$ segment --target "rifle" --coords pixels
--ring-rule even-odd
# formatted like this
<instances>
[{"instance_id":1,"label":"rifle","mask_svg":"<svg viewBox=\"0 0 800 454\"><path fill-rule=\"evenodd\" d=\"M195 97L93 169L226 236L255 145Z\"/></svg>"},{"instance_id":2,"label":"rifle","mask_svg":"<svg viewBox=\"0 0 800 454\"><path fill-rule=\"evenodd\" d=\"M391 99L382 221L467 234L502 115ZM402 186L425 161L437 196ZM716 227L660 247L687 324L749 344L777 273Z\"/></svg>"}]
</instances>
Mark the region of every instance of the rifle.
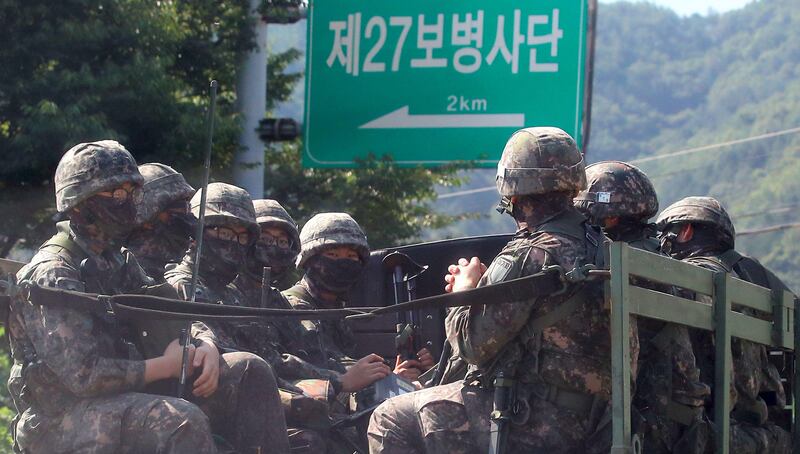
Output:
<instances>
[{"instance_id":1,"label":"rifle","mask_svg":"<svg viewBox=\"0 0 800 454\"><path fill-rule=\"evenodd\" d=\"M422 266L417 263L406 254L395 251L385 256L382 261L384 268L392 274L394 301L396 306L414 300L416 296L416 278L428 269L428 266ZM421 342L422 337L419 309L413 309L405 311L398 311L397 319L395 343L398 354L404 360L416 358L417 353L422 347Z\"/></svg>"},{"instance_id":2,"label":"rifle","mask_svg":"<svg viewBox=\"0 0 800 454\"><path fill-rule=\"evenodd\" d=\"M204 166L204 174L199 212L199 219L195 235L196 247L190 287L190 303L196 303L197 284L199 273L199 265L201 256L205 218L207 192L210 175L210 164L213 139L214 120L218 82L213 79L210 83L210 99L207 122L207 133ZM180 376L177 391L177 397L182 398L184 394L187 377L189 347L191 340L192 321L188 326L181 330L181 344L183 348Z\"/></svg>"}]
</instances>

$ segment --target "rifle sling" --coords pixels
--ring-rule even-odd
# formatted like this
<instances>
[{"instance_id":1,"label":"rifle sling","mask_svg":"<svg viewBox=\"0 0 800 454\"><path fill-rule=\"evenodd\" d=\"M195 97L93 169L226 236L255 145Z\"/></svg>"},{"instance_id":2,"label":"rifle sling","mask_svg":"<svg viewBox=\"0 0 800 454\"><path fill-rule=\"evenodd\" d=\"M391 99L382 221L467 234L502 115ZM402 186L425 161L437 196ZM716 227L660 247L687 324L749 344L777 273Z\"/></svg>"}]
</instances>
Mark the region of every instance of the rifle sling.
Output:
<instances>
[{"instance_id":1,"label":"rifle sling","mask_svg":"<svg viewBox=\"0 0 800 454\"><path fill-rule=\"evenodd\" d=\"M217 304L194 303L147 295L118 295L110 296L89 294L30 284L27 288L29 295L28 299L34 304L69 308L104 314L119 310L120 314L138 319L154 318L192 320L211 319L215 320L238 319L266 319L283 318L306 319L340 319L348 315L359 314L373 308L353 309L334 309L312 310L277 309L242 307Z\"/></svg>"},{"instance_id":2,"label":"rifle sling","mask_svg":"<svg viewBox=\"0 0 800 454\"><path fill-rule=\"evenodd\" d=\"M426 308L442 308L463 306L484 305L513 302L526 302L544 295L551 295L565 289L565 284L559 269L543 270L536 274L464 291L421 298L391 306L381 307L371 311L367 314L351 316L353 318Z\"/></svg>"},{"instance_id":3,"label":"rifle sling","mask_svg":"<svg viewBox=\"0 0 800 454\"><path fill-rule=\"evenodd\" d=\"M536 274L500 283L459 292L422 298L392 306L306 310L257 308L214 304L194 303L147 295L118 295L110 296L90 294L40 286L35 284L27 284L28 300L37 305L59 306L102 314L114 312L120 316L138 319L205 320L246 320L287 318L305 320L318 320L369 317L388 313L426 308L441 308L462 306L485 305L512 302L526 302L539 297L563 291L566 285L560 270L546 270Z\"/></svg>"}]
</instances>

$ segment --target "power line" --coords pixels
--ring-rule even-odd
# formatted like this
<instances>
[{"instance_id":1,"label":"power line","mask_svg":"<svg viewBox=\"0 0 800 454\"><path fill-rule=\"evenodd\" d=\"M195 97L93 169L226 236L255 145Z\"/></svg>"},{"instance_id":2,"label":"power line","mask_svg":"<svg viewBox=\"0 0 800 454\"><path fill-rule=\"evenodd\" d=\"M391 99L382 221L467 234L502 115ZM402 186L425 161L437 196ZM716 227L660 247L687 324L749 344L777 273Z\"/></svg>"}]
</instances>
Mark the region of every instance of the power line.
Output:
<instances>
[{"instance_id":1,"label":"power line","mask_svg":"<svg viewBox=\"0 0 800 454\"><path fill-rule=\"evenodd\" d=\"M692 148L686 149L664 154L631 160L626 162L633 164L640 164L646 162L663 159L671 157L695 153L723 147L776 137L800 132L800 127L793 128L777 131L739 139L723 142Z\"/></svg>"},{"instance_id":2,"label":"power line","mask_svg":"<svg viewBox=\"0 0 800 454\"><path fill-rule=\"evenodd\" d=\"M676 156L680 156L738 144L746 143L795 133L800 133L800 127L786 129L747 137L698 147L691 148L654 156L630 160L626 162L633 164L638 164L667 158ZM494 185L479 188L453 192L438 196L438 199L444 199L492 191L496 189ZM651 177L656 178L672 175L684 171L678 171L674 172L669 172Z\"/></svg>"},{"instance_id":3,"label":"power line","mask_svg":"<svg viewBox=\"0 0 800 454\"><path fill-rule=\"evenodd\" d=\"M474 189L460 191L439 195L437 199L444 199L472 194L493 191L497 190L495 186L489 186L485 187Z\"/></svg>"},{"instance_id":4,"label":"power line","mask_svg":"<svg viewBox=\"0 0 800 454\"><path fill-rule=\"evenodd\" d=\"M762 228L746 230L735 233L737 237L742 236L754 235L773 232L790 229L796 228L800 228L800 223L789 223L785 224L782 224L764 227Z\"/></svg>"},{"instance_id":5,"label":"power line","mask_svg":"<svg viewBox=\"0 0 800 454\"><path fill-rule=\"evenodd\" d=\"M754 212L745 213L736 215L736 214L733 215L737 220L740 219L757 216L763 214L771 214L784 213L789 212L796 208L800 206L800 204L792 204L784 206L776 207L771 209Z\"/></svg>"}]
</instances>

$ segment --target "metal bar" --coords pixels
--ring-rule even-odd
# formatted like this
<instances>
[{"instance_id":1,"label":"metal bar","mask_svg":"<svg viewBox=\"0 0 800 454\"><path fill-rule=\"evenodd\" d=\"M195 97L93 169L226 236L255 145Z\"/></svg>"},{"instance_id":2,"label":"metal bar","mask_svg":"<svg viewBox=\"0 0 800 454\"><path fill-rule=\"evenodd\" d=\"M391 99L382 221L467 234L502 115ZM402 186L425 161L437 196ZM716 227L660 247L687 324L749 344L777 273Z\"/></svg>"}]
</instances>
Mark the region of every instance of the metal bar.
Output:
<instances>
[{"instance_id":1,"label":"metal bar","mask_svg":"<svg viewBox=\"0 0 800 454\"><path fill-rule=\"evenodd\" d=\"M613 243L610 248L611 278L610 288L611 306L612 379L612 417L613 425L611 454L627 454L631 453L630 389L631 372L630 367L630 316L628 310L628 291L629 287L628 256L631 249L626 243Z\"/></svg>"},{"instance_id":2,"label":"metal bar","mask_svg":"<svg viewBox=\"0 0 800 454\"><path fill-rule=\"evenodd\" d=\"M792 388L793 398L793 407L792 411L793 421L792 429L793 451L794 454L800 454L800 430L798 430L798 417L797 413L800 408L800 372L799 368L800 362L800 349L795 349L793 353L794 357L793 366L793 384ZM800 346L800 317L797 317L797 310L798 300L793 298L794 309L793 312L794 318L793 322L794 336L794 340L795 346Z\"/></svg>"},{"instance_id":3,"label":"metal bar","mask_svg":"<svg viewBox=\"0 0 800 454\"><path fill-rule=\"evenodd\" d=\"M727 290L729 275L723 272L716 272L714 276L715 342L716 346L715 359L714 415L714 420L716 431L717 454L729 454L730 424L729 416L730 412L731 364L732 366L730 327L728 323L728 316L731 310L731 303Z\"/></svg>"},{"instance_id":4,"label":"metal bar","mask_svg":"<svg viewBox=\"0 0 800 454\"><path fill-rule=\"evenodd\" d=\"M790 349L794 349L793 323L794 311L794 298L791 292L784 290L775 294L773 300L773 318L774 322L773 329L773 343L781 348Z\"/></svg>"},{"instance_id":5,"label":"metal bar","mask_svg":"<svg viewBox=\"0 0 800 454\"><path fill-rule=\"evenodd\" d=\"M732 297L732 304L751 308L766 313L772 313L773 309L773 299L770 290L736 278L732 278L729 283L728 288L728 292Z\"/></svg>"},{"instance_id":6,"label":"metal bar","mask_svg":"<svg viewBox=\"0 0 800 454\"><path fill-rule=\"evenodd\" d=\"M730 312L728 315L728 327L730 336L755 342L766 346L781 347L777 345L773 345L773 323L762 319L737 312Z\"/></svg>"},{"instance_id":7,"label":"metal bar","mask_svg":"<svg viewBox=\"0 0 800 454\"><path fill-rule=\"evenodd\" d=\"M712 271L686 263L670 259L663 256L632 248L630 252L630 260L629 264L632 275L638 276L650 281L665 283L707 295L713 294Z\"/></svg>"},{"instance_id":8,"label":"metal bar","mask_svg":"<svg viewBox=\"0 0 800 454\"><path fill-rule=\"evenodd\" d=\"M667 322L676 323L709 331L713 330L713 311L711 306L704 303L683 298L640 287L630 286L628 290L630 303L629 312L643 317L655 319Z\"/></svg>"}]
</instances>

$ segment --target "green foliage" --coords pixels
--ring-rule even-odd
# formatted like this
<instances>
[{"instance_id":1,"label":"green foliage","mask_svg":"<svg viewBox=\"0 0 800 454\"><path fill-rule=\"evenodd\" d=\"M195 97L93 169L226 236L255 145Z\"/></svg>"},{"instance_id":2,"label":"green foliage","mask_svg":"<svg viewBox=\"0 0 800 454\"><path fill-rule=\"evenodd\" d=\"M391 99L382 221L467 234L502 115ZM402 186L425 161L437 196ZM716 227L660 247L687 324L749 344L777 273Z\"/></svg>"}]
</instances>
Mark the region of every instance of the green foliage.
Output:
<instances>
[{"instance_id":1,"label":"green foliage","mask_svg":"<svg viewBox=\"0 0 800 454\"><path fill-rule=\"evenodd\" d=\"M318 212L342 211L350 213L366 231L372 248L380 248L419 238L423 230L443 227L457 220L467 218L470 214L450 215L438 213L432 209L431 203L436 197L434 186L458 186L464 181L457 173L459 166L444 167L439 169L411 168L396 168L389 158L377 158L373 156L360 163L360 167L355 169L303 169L300 164L301 143L296 142L279 145L267 153L267 166L266 179L268 188L266 196L278 200L285 206L300 225Z\"/></svg>"},{"instance_id":2,"label":"green foliage","mask_svg":"<svg viewBox=\"0 0 800 454\"><path fill-rule=\"evenodd\" d=\"M743 138L800 126L800 11L793 0L764 0L723 15L681 18L669 11L644 3L602 5L599 18L592 137L589 153L590 160L613 159L626 160ZM662 208L685 196L709 194L721 200L733 216L737 231L799 221L795 208L772 213L762 212L800 203L800 133L642 163L641 167L655 180ZM737 248L761 259L795 289L800 289L800 274L795 259L800 253L800 230L793 229L737 238Z\"/></svg>"},{"instance_id":3,"label":"green foliage","mask_svg":"<svg viewBox=\"0 0 800 454\"><path fill-rule=\"evenodd\" d=\"M201 156L205 100L209 79L220 79L221 89L215 152L221 164L229 162L236 149L239 128L233 110L235 70L241 55L252 47L252 32L248 26L247 0L220 2L209 0L167 0L154 2L141 0L66 0L58 2L0 0L0 38L5 44L0 49L0 79L0 145L5 165L0 170L0 181L39 183L50 178L62 153L77 142L114 137L122 142L143 162L162 156L171 156L176 166Z\"/></svg>"}]
</instances>

